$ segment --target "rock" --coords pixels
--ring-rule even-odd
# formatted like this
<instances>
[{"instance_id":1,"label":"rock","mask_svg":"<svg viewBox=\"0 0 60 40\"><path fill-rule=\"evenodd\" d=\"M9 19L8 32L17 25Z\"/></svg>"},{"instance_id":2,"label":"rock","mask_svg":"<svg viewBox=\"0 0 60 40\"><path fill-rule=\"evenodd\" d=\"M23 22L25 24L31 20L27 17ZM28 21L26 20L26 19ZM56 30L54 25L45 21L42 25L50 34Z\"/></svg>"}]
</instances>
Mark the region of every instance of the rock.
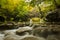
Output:
<instances>
[{"instance_id":1,"label":"rock","mask_svg":"<svg viewBox=\"0 0 60 40\"><path fill-rule=\"evenodd\" d=\"M24 36L21 40L45 40L45 39L41 37L42 38L31 35L26 35L28 36Z\"/></svg>"},{"instance_id":2,"label":"rock","mask_svg":"<svg viewBox=\"0 0 60 40\"><path fill-rule=\"evenodd\" d=\"M9 35L5 37L4 40L45 40L45 39L41 37L42 38L31 35L20 36L16 35Z\"/></svg>"},{"instance_id":3,"label":"rock","mask_svg":"<svg viewBox=\"0 0 60 40\"><path fill-rule=\"evenodd\" d=\"M33 35L41 37L46 38L49 34L50 33L46 27L38 27L33 30Z\"/></svg>"},{"instance_id":4,"label":"rock","mask_svg":"<svg viewBox=\"0 0 60 40\"><path fill-rule=\"evenodd\" d=\"M30 27L19 27L21 28L17 29L16 34L21 35L25 35L31 33L32 28Z\"/></svg>"},{"instance_id":5,"label":"rock","mask_svg":"<svg viewBox=\"0 0 60 40\"><path fill-rule=\"evenodd\" d=\"M58 39L56 35L49 35L47 38L47 40L60 40L60 39Z\"/></svg>"},{"instance_id":6,"label":"rock","mask_svg":"<svg viewBox=\"0 0 60 40\"><path fill-rule=\"evenodd\" d=\"M20 36L16 35L9 35L5 36L4 40L20 40Z\"/></svg>"},{"instance_id":7,"label":"rock","mask_svg":"<svg viewBox=\"0 0 60 40\"><path fill-rule=\"evenodd\" d=\"M59 18L60 14L59 16L60 13L56 12L52 12L54 13L49 13L46 17L47 20L45 21L50 22L60 22L60 16Z\"/></svg>"},{"instance_id":8,"label":"rock","mask_svg":"<svg viewBox=\"0 0 60 40\"><path fill-rule=\"evenodd\" d=\"M32 28L30 27L21 27L15 32L22 32L30 30L32 30Z\"/></svg>"}]
</instances>

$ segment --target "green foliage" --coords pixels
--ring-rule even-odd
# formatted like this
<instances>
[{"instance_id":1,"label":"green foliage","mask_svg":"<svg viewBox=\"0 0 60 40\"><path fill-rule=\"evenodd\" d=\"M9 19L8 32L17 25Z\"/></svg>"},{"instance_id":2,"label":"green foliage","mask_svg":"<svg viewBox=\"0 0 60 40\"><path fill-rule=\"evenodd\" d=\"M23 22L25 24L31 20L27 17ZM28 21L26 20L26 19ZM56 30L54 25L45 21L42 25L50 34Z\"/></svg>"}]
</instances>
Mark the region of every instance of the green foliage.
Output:
<instances>
[{"instance_id":1,"label":"green foliage","mask_svg":"<svg viewBox=\"0 0 60 40\"><path fill-rule=\"evenodd\" d=\"M55 0L58 6L59 4L60 6L60 0Z\"/></svg>"},{"instance_id":2,"label":"green foliage","mask_svg":"<svg viewBox=\"0 0 60 40\"><path fill-rule=\"evenodd\" d=\"M42 1L45 1L43 0L33 0L30 2L31 6L39 5Z\"/></svg>"},{"instance_id":3,"label":"green foliage","mask_svg":"<svg viewBox=\"0 0 60 40\"><path fill-rule=\"evenodd\" d=\"M53 11L56 7L53 1L45 1L41 3L40 6L42 12L46 12Z\"/></svg>"},{"instance_id":4,"label":"green foliage","mask_svg":"<svg viewBox=\"0 0 60 40\"><path fill-rule=\"evenodd\" d=\"M41 15L39 16L43 18L41 19L45 19L49 12L51 12L55 10L56 9L56 5L55 1L57 2L58 0L41 0L43 1L39 0L32 0L30 4L35 7L37 4L37 6L39 9Z\"/></svg>"},{"instance_id":5,"label":"green foliage","mask_svg":"<svg viewBox=\"0 0 60 40\"><path fill-rule=\"evenodd\" d=\"M46 13L55 9L56 7L54 3L54 0L32 0L30 4L33 6L37 5L37 7L38 7L40 12L45 12Z\"/></svg>"},{"instance_id":6,"label":"green foliage","mask_svg":"<svg viewBox=\"0 0 60 40\"><path fill-rule=\"evenodd\" d=\"M55 10L56 7L54 3L54 0L41 0L43 1L39 0L32 0L30 4L33 6L37 5L37 8L38 6L40 13L41 11L46 13L50 11Z\"/></svg>"},{"instance_id":7,"label":"green foliage","mask_svg":"<svg viewBox=\"0 0 60 40\"><path fill-rule=\"evenodd\" d=\"M40 14L42 14L43 17L45 17L47 15L48 12L54 11L56 9L56 6L54 0L33 0L31 2L28 3L25 2L25 0L0 0L0 16L4 16L7 21L27 21L28 20L28 14L31 10L30 9L33 9L36 5L38 8L40 10L38 12L40 12ZM59 3L60 1L59 0L55 0L58 5L60 5L60 3ZM43 13L43 14L42 13Z\"/></svg>"},{"instance_id":8,"label":"green foliage","mask_svg":"<svg viewBox=\"0 0 60 40\"><path fill-rule=\"evenodd\" d=\"M0 13L3 17L4 15L7 21L10 21L17 20L15 21L24 20L22 21L27 20L25 16L28 14L28 10L27 5L28 7L27 2L26 4L24 0L0 0Z\"/></svg>"},{"instance_id":9,"label":"green foliage","mask_svg":"<svg viewBox=\"0 0 60 40\"><path fill-rule=\"evenodd\" d=\"M25 1L20 1L20 2L16 9L17 10L16 13L18 10L18 14L15 16L19 19L21 20L19 21L27 21L28 19L27 14L28 16L28 10L27 5L28 7L27 3L23 2Z\"/></svg>"}]
</instances>

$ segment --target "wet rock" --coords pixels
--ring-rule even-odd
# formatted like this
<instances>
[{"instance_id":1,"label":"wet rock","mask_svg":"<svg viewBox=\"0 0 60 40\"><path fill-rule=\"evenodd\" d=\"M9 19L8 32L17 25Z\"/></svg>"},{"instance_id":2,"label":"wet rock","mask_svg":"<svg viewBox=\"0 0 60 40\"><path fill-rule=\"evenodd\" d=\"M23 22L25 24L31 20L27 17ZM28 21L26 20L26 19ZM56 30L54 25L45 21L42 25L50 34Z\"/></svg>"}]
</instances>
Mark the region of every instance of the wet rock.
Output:
<instances>
[{"instance_id":1,"label":"wet rock","mask_svg":"<svg viewBox=\"0 0 60 40\"><path fill-rule=\"evenodd\" d=\"M42 38L31 35L20 36L16 35L9 35L5 37L4 40L45 40L45 39L41 37Z\"/></svg>"},{"instance_id":2,"label":"wet rock","mask_svg":"<svg viewBox=\"0 0 60 40\"><path fill-rule=\"evenodd\" d=\"M53 34L49 31L48 30L46 27L38 27L33 30L33 35L45 38L47 38L48 35Z\"/></svg>"},{"instance_id":3,"label":"wet rock","mask_svg":"<svg viewBox=\"0 0 60 40\"><path fill-rule=\"evenodd\" d=\"M42 38L30 35L26 35L28 36L24 36L21 40L45 40L45 39L41 37Z\"/></svg>"},{"instance_id":4,"label":"wet rock","mask_svg":"<svg viewBox=\"0 0 60 40\"><path fill-rule=\"evenodd\" d=\"M16 34L21 35L26 35L31 33L32 28L30 27L19 27L21 28L17 29Z\"/></svg>"},{"instance_id":5,"label":"wet rock","mask_svg":"<svg viewBox=\"0 0 60 40\"><path fill-rule=\"evenodd\" d=\"M20 36L16 35L9 35L5 36L4 40L20 40Z\"/></svg>"},{"instance_id":6,"label":"wet rock","mask_svg":"<svg viewBox=\"0 0 60 40\"><path fill-rule=\"evenodd\" d=\"M30 27L21 27L15 32L22 32L30 30L32 30L32 28Z\"/></svg>"},{"instance_id":7,"label":"wet rock","mask_svg":"<svg viewBox=\"0 0 60 40\"><path fill-rule=\"evenodd\" d=\"M60 39L58 39L56 35L49 35L47 38L47 40L60 40Z\"/></svg>"},{"instance_id":8,"label":"wet rock","mask_svg":"<svg viewBox=\"0 0 60 40\"><path fill-rule=\"evenodd\" d=\"M16 23L12 21L10 21L0 24L0 30L3 30L6 29L4 30L9 29L17 29L18 28L17 23Z\"/></svg>"},{"instance_id":9,"label":"wet rock","mask_svg":"<svg viewBox=\"0 0 60 40\"><path fill-rule=\"evenodd\" d=\"M60 22L60 16L59 18L60 14L59 16L60 12L59 14L57 10L56 12L49 13L46 17L47 20L45 21L50 22Z\"/></svg>"}]
</instances>

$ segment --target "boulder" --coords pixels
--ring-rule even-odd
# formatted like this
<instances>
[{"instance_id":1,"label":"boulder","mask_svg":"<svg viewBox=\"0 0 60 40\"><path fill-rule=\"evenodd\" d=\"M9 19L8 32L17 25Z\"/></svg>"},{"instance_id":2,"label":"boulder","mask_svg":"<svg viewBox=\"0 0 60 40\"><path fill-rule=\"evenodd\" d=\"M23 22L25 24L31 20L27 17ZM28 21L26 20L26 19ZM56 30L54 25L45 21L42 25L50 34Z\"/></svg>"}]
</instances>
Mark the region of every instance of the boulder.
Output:
<instances>
[{"instance_id":1,"label":"boulder","mask_svg":"<svg viewBox=\"0 0 60 40\"><path fill-rule=\"evenodd\" d=\"M56 35L49 35L47 38L47 40L60 40L59 37L58 39Z\"/></svg>"},{"instance_id":2,"label":"boulder","mask_svg":"<svg viewBox=\"0 0 60 40\"><path fill-rule=\"evenodd\" d=\"M5 36L4 40L20 40L20 36L16 35L9 35Z\"/></svg>"},{"instance_id":3,"label":"boulder","mask_svg":"<svg viewBox=\"0 0 60 40\"><path fill-rule=\"evenodd\" d=\"M23 35L30 34L32 29L31 27L19 27L21 28L17 29L16 34L21 35Z\"/></svg>"},{"instance_id":4,"label":"boulder","mask_svg":"<svg viewBox=\"0 0 60 40\"><path fill-rule=\"evenodd\" d=\"M50 33L46 27L38 27L33 30L33 35L45 38L50 34L51 34L51 31Z\"/></svg>"},{"instance_id":5,"label":"boulder","mask_svg":"<svg viewBox=\"0 0 60 40\"><path fill-rule=\"evenodd\" d=\"M21 40L45 40L45 39L41 37L42 38L31 35L26 35L28 36L24 36Z\"/></svg>"}]
</instances>

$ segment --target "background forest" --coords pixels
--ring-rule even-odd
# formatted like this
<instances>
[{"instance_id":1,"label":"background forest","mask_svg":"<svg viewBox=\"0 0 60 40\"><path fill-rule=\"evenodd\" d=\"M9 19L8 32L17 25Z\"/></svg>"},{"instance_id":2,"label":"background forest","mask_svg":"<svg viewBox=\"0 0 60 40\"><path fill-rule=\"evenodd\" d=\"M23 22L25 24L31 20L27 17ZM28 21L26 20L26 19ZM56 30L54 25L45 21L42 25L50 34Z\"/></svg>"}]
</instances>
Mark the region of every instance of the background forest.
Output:
<instances>
[{"instance_id":1,"label":"background forest","mask_svg":"<svg viewBox=\"0 0 60 40\"><path fill-rule=\"evenodd\" d=\"M3 22L13 21L16 22L25 22L30 20L31 18L35 17L39 17L39 18L44 20L46 22L60 22L59 19L60 19L59 15L60 17L60 0L0 0L0 23Z\"/></svg>"},{"instance_id":2,"label":"background forest","mask_svg":"<svg viewBox=\"0 0 60 40\"><path fill-rule=\"evenodd\" d=\"M0 0L0 40L60 40L60 0Z\"/></svg>"}]
</instances>

